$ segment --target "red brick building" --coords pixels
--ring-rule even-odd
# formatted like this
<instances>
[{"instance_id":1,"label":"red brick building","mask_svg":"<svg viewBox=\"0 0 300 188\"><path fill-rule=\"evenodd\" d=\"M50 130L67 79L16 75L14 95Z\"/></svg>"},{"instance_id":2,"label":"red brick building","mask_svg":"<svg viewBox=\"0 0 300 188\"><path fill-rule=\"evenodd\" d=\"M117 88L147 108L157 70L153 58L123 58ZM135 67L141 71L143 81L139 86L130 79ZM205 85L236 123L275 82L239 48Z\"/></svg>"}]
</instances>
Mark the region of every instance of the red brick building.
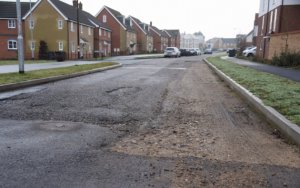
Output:
<instances>
[{"instance_id":1,"label":"red brick building","mask_svg":"<svg viewBox=\"0 0 300 188\"><path fill-rule=\"evenodd\" d=\"M0 2L0 59L17 59L18 54L17 53L17 48L18 50L17 44L18 28L17 23L16 2ZM28 11L30 7L30 5L31 4L22 2L21 5L21 15L24 16Z\"/></svg>"},{"instance_id":2,"label":"red brick building","mask_svg":"<svg viewBox=\"0 0 300 188\"><path fill-rule=\"evenodd\" d=\"M111 39L112 37L111 49L112 55L119 55L132 54L136 53L137 36L135 31L133 27L133 24L131 19L127 18L118 11L115 10L106 6L104 6L97 14L96 16L98 20L102 23L107 24L110 28L112 32Z\"/></svg>"},{"instance_id":3,"label":"red brick building","mask_svg":"<svg viewBox=\"0 0 300 188\"><path fill-rule=\"evenodd\" d=\"M164 31L168 34L169 38L169 46L180 48L180 31L178 30L166 30Z\"/></svg>"},{"instance_id":4,"label":"red brick building","mask_svg":"<svg viewBox=\"0 0 300 188\"><path fill-rule=\"evenodd\" d=\"M299 46L293 43L299 43L299 41L291 39L300 38L296 36L300 34L300 0L260 0L260 9L259 14L257 19L258 31L256 40L257 50L257 56L268 59L271 59L275 53L277 54L284 50L299 51L299 49L295 49L290 47ZM292 35L293 37L288 38ZM275 44L277 45L270 45Z\"/></svg>"},{"instance_id":5,"label":"red brick building","mask_svg":"<svg viewBox=\"0 0 300 188\"><path fill-rule=\"evenodd\" d=\"M153 37L153 51L157 53L163 53L165 48L168 47L169 43L169 37L166 32L163 31L158 29L158 28L152 25L152 22L150 22L150 32Z\"/></svg>"}]
</instances>

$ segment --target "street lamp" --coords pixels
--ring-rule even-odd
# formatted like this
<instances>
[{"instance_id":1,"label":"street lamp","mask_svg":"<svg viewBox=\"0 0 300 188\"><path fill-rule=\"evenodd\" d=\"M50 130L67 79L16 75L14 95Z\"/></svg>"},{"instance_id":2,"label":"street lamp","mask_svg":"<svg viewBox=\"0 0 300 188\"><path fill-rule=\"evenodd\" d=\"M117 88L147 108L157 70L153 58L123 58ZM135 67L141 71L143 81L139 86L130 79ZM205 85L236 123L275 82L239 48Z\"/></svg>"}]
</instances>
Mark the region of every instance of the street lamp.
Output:
<instances>
[{"instance_id":1,"label":"street lamp","mask_svg":"<svg viewBox=\"0 0 300 188\"><path fill-rule=\"evenodd\" d=\"M21 11L21 7L20 0L16 0L17 19L18 21L18 45L17 43L18 48L18 52L19 68L19 73L24 73L24 57L23 40L22 28Z\"/></svg>"},{"instance_id":2,"label":"street lamp","mask_svg":"<svg viewBox=\"0 0 300 188\"><path fill-rule=\"evenodd\" d=\"M76 5L77 15L77 47L78 55L78 59L80 59L80 41L79 26L79 4L78 0L75 1L77 1Z\"/></svg>"}]
</instances>

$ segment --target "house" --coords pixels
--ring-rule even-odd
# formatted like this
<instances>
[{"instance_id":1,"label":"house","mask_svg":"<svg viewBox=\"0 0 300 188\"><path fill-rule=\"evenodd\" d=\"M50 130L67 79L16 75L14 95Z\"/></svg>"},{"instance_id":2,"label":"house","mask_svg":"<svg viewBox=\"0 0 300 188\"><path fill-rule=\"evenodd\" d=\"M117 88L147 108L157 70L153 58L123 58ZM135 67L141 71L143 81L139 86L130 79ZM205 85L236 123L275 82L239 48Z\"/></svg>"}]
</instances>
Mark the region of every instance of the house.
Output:
<instances>
[{"instance_id":1,"label":"house","mask_svg":"<svg viewBox=\"0 0 300 188\"><path fill-rule=\"evenodd\" d=\"M137 53L152 53L153 51L153 37L150 33L150 29L149 25L142 22L138 19L132 16L129 16L129 20L130 18L133 24L133 27L136 32L137 36L137 42L136 47Z\"/></svg>"},{"instance_id":2,"label":"house","mask_svg":"<svg viewBox=\"0 0 300 188\"><path fill-rule=\"evenodd\" d=\"M180 36L180 48L196 48L203 49L204 47L205 39L204 35L200 32L199 33L191 34L182 33Z\"/></svg>"},{"instance_id":3,"label":"house","mask_svg":"<svg viewBox=\"0 0 300 188\"><path fill-rule=\"evenodd\" d=\"M1 1L0 4L0 59L17 59L18 55L17 50L18 49L17 42L18 33L17 18L16 6L16 2L7 2ZM21 2L21 16L23 16L27 13L30 8L30 3ZM34 3L31 4L34 5Z\"/></svg>"},{"instance_id":4,"label":"house","mask_svg":"<svg viewBox=\"0 0 300 188\"><path fill-rule=\"evenodd\" d=\"M164 30L167 34L169 37L169 42L168 46L170 46L180 48L180 31L178 30Z\"/></svg>"},{"instance_id":5,"label":"house","mask_svg":"<svg viewBox=\"0 0 300 188\"><path fill-rule=\"evenodd\" d=\"M103 6L97 14L96 16L97 18L100 22L109 26L112 32L112 34L111 38L113 39L111 45L111 50L113 55L119 55L132 54L136 53L137 47L136 48L137 40L137 36L136 32L133 27L133 23L132 19L128 18L127 18L118 11L106 6Z\"/></svg>"},{"instance_id":6,"label":"house","mask_svg":"<svg viewBox=\"0 0 300 188\"><path fill-rule=\"evenodd\" d=\"M46 43L49 52L65 52L68 59L89 58L94 57L94 52L98 50L101 42L99 35L95 35L99 30L103 30L110 32L109 28L99 23L98 20L87 12L83 11L82 4L75 0L73 1L73 5L70 5L58 0L38 0L30 12L23 17L25 26L25 36L24 40L25 48L25 58L39 58L39 52L40 42L43 41ZM94 42L99 42L99 44L94 44ZM95 52L99 54L99 52Z\"/></svg>"},{"instance_id":7,"label":"house","mask_svg":"<svg viewBox=\"0 0 300 188\"><path fill-rule=\"evenodd\" d=\"M237 46L237 39L239 38L243 38L244 36L245 35L241 36L237 35L237 38L213 38L209 40L206 42L207 46L207 48L209 48L215 50L223 50L231 48L236 48Z\"/></svg>"},{"instance_id":8,"label":"house","mask_svg":"<svg viewBox=\"0 0 300 188\"><path fill-rule=\"evenodd\" d=\"M165 48L168 47L169 42L168 39L169 37L166 32L164 32L156 27L152 25L152 22L150 22L150 33L152 34L153 38L153 46L154 44L153 51L156 53L163 53Z\"/></svg>"},{"instance_id":9,"label":"house","mask_svg":"<svg viewBox=\"0 0 300 188\"><path fill-rule=\"evenodd\" d=\"M260 0L260 6L258 18L257 20L258 24L258 34L256 39L257 51L257 56L267 59L271 59L274 55L284 51L299 51L300 47L300 9L300 0Z\"/></svg>"}]
</instances>

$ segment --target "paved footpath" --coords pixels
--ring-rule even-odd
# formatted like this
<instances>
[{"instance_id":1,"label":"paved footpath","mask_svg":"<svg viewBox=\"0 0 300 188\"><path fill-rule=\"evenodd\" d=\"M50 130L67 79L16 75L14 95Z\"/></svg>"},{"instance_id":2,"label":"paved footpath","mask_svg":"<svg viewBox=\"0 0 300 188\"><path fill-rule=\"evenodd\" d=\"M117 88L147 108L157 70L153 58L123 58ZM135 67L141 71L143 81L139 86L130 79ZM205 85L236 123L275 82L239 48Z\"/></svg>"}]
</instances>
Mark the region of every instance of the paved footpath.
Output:
<instances>
[{"instance_id":1,"label":"paved footpath","mask_svg":"<svg viewBox=\"0 0 300 188\"><path fill-rule=\"evenodd\" d=\"M141 55L119 56L111 57L104 60L92 61L71 61L57 62L43 63L29 64L25 64L25 71L40 70L45 69L58 68L72 66L74 65L91 64L102 62L113 61L113 62L117 61L126 60L130 60L138 58L152 57L163 56L162 54L143 54ZM18 64L16 65L4 65L0 66L0 74L3 73L9 73L18 72L19 70L19 66Z\"/></svg>"},{"instance_id":2,"label":"paved footpath","mask_svg":"<svg viewBox=\"0 0 300 188\"><path fill-rule=\"evenodd\" d=\"M300 82L300 71L295 70L286 68L278 67L270 65L262 64L249 61L240 59L237 58L224 56L222 58L233 62L238 64L250 67L260 71L266 72L280 76L299 82Z\"/></svg>"}]
</instances>

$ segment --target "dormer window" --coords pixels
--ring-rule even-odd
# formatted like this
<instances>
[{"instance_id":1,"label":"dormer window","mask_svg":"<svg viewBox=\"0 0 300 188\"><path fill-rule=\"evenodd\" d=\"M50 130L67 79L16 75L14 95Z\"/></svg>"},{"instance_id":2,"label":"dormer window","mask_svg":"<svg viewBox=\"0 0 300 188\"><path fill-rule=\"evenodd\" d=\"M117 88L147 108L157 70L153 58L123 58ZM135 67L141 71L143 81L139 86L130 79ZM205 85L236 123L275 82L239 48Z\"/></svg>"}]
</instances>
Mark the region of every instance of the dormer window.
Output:
<instances>
[{"instance_id":1,"label":"dormer window","mask_svg":"<svg viewBox=\"0 0 300 188\"><path fill-rule=\"evenodd\" d=\"M106 23L107 21L107 16L105 15L104 14L102 19L103 23Z\"/></svg>"},{"instance_id":2,"label":"dormer window","mask_svg":"<svg viewBox=\"0 0 300 188\"><path fill-rule=\"evenodd\" d=\"M13 20L8 20L8 28L16 28L16 20L15 20L11 19Z\"/></svg>"}]
</instances>

